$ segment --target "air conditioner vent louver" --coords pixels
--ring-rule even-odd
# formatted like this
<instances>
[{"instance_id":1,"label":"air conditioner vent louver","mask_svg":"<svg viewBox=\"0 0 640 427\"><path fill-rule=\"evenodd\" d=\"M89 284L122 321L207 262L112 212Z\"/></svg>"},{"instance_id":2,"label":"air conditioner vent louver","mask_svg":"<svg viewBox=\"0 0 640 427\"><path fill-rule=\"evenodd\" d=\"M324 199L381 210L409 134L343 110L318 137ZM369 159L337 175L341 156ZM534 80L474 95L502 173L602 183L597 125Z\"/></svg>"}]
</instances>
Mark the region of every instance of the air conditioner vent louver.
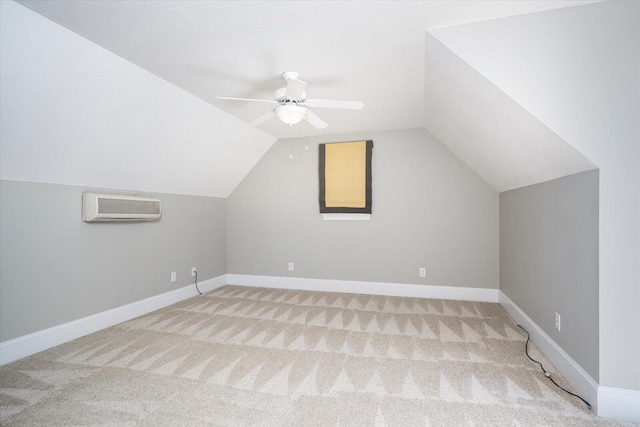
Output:
<instances>
[{"instance_id":1,"label":"air conditioner vent louver","mask_svg":"<svg viewBox=\"0 0 640 427\"><path fill-rule=\"evenodd\" d=\"M135 221L154 221L159 219L161 215L161 205L160 200L144 196L135 196L113 195L90 193L83 193L83 221L90 222Z\"/></svg>"},{"instance_id":2,"label":"air conditioner vent louver","mask_svg":"<svg viewBox=\"0 0 640 427\"><path fill-rule=\"evenodd\" d=\"M160 204L155 202L150 202L147 200L124 200L104 198L98 198L98 209L100 213L107 214L160 214Z\"/></svg>"}]
</instances>

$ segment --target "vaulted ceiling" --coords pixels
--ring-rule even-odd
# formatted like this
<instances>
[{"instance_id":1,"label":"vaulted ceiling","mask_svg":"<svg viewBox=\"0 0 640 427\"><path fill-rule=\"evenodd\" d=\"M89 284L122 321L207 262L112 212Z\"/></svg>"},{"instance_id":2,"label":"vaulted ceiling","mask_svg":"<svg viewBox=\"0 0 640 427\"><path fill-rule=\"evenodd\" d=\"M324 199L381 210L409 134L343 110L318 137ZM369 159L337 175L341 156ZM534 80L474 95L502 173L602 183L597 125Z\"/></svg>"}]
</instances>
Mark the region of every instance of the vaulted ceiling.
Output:
<instances>
[{"instance_id":1,"label":"vaulted ceiling","mask_svg":"<svg viewBox=\"0 0 640 427\"><path fill-rule=\"evenodd\" d=\"M363 101L366 107L362 111L315 109L316 113L330 125L321 131L302 124L290 127L274 119L260 126L261 130L275 137L348 133L426 127L499 192L590 169L595 166L531 114L438 41L429 31L438 28L581 5L590 1L446 1L412 2L398 1L366 2L341 1L335 2L308 1L286 2L266 1L109 1L21 0L23 5L247 123L273 108L270 104L219 100L218 96L272 99L277 88L284 86L280 72L291 69L300 73L300 78L308 83L307 96L313 98Z\"/></svg>"},{"instance_id":2,"label":"vaulted ceiling","mask_svg":"<svg viewBox=\"0 0 640 427\"><path fill-rule=\"evenodd\" d=\"M281 72L291 69L300 73L300 78L309 84L307 94L309 98L362 100L366 109L359 111L315 110L330 126L321 132L310 129L314 133L343 133L421 127L423 123L424 91L425 34L428 29L496 18L578 4L574 1L517 1L479 2L473 1L395 2L248 1L59 1L26 0L21 3L67 28L246 122L250 122L273 107L268 104L217 100L216 96L273 99L275 90L283 86ZM289 137L291 130L275 119L259 127L278 138Z\"/></svg>"}]
</instances>

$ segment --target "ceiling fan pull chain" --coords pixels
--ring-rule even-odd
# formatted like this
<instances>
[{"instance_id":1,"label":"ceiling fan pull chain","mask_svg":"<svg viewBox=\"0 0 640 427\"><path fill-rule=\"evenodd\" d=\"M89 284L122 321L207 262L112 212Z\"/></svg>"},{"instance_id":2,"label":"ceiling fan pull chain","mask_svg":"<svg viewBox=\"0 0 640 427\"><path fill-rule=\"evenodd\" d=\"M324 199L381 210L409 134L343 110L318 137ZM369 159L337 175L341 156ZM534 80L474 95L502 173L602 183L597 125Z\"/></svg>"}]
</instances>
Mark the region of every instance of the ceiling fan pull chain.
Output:
<instances>
[{"instance_id":1,"label":"ceiling fan pull chain","mask_svg":"<svg viewBox=\"0 0 640 427\"><path fill-rule=\"evenodd\" d=\"M289 154L289 158L292 159L293 157L293 142L292 129L292 125L290 125L290 132L289 145L289 149L290 153Z\"/></svg>"}]
</instances>

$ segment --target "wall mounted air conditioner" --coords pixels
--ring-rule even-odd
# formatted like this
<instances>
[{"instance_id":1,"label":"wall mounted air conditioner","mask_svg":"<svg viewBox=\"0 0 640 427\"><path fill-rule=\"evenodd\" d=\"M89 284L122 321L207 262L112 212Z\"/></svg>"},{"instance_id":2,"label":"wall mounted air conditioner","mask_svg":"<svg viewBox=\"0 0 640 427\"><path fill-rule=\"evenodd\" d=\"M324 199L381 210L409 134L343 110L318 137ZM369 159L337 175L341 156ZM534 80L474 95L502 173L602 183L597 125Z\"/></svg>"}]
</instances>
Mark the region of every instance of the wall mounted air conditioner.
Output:
<instances>
[{"instance_id":1,"label":"wall mounted air conditioner","mask_svg":"<svg viewBox=\"0 0 640 427\"><path fill-rule=\"evenodd\" d=\"M160 200L146 196L133 196L87 193L83 193L83 221L88 222L112 222L135 221L156 221L160 219L161 215L161 204Z\"/></svg>"}]
</instances>

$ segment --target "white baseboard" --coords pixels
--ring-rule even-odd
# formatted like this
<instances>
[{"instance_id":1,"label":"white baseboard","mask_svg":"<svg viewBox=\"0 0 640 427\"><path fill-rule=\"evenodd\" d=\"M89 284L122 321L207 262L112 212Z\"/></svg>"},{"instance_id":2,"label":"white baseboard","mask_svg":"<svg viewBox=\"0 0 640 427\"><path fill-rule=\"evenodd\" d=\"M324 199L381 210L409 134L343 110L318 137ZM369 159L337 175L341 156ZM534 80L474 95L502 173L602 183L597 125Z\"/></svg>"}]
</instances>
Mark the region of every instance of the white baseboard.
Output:
<instances>
[{"instance_id":1,"label":"white baseboard","mask_svg":"<svg viewBox=\"0 0 640 427\"><path fill-rule=\"evenodd\" d=\"M498 302L498 289L427 285L378 282L353 281L291 277L248 275L227 274L227 283L231 285L253 286L258 287L320 291L396 296L459 300L486 302Z\"/></svg>"},{"instance_id":2,"label":"white baseboard","mask_svg":"<svg viewBox=\"0 0 640 427\"><path fill-rule=\"evenodd\" d=\"M531 340L569 383L574 388L576 393L582 397L592 405L593 412L597 414L598 402L598 383L579 365L519 307L501 291L499 293L499 302L514 319L530 333Z\"/></svg>"},{"instance_id":3,"label":"white baseboard","mask_svg":"<svg viewBox=\"0 0 640 427\"><path fill-rule=\"evenodd\" d=\"M92 315L30 334L0 343L0 365L2 365L56 346L72 340L140 316L194 296L198 295L194 285L189 285L184 287L142 300ZM226 274L200 282L198 286L202 292L210 291L226 284Z\"/></svg>"},{"instance_id":4,"label":"white baseboard","mask_svg":"<svg viewBox=\"0 0 640 427\"><path fill-rule=\"evenodd\" d=\"M577 393L592 405L593 412L602 417L631 422L640 423L640 390L633 390L601 386L580 366L550 337L511 300L500 290L499 295L499 302L515 320L529 331L532 340L541 351L571 385Z\"/></svg>"},{"instance_id":5,"label":"white baseboard","mask_svg":"<svg viewBox=\"0 0 640 427\"><path fill-rule=\"evenodd\" d=\"M609 387L603 386L598 387L598 416L609 418L614 418L619 420L640 423L640 390L633 390Z\"/></svg>"}]
</instances>

